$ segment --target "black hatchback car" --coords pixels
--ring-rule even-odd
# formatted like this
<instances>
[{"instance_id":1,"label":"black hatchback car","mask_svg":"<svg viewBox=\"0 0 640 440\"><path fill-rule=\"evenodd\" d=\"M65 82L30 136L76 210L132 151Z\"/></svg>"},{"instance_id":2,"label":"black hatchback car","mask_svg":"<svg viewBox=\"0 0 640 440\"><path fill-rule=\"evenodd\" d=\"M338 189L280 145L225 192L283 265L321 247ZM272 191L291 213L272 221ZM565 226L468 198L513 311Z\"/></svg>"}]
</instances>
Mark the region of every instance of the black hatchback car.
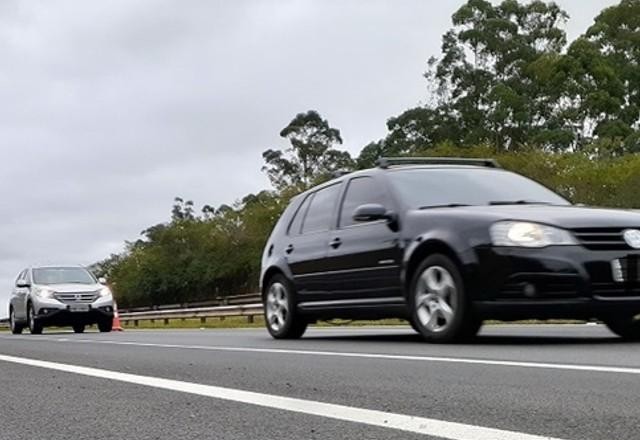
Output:
<instances>
[{"instance_id":1,"label":"black hatchback car","mask_svg":"<svg viewBox=\"0 0 640 440\"><path fill-rule=\"evenodd\" d=\"M501 169L494 161L481 159L392 158L379 160L378 167L341 176L295 197L278 221L266 245L262 261L261 284L267 328L274 338L300 338L309 323L332 318L363 319L404 318L429 342L450 342L474 336L485 319L511 320L565 318L602 320L617 334L628 339L640 339L640 275L640 212L577 206L543 186L523 176Z\"/></svg>"}]
</instances>

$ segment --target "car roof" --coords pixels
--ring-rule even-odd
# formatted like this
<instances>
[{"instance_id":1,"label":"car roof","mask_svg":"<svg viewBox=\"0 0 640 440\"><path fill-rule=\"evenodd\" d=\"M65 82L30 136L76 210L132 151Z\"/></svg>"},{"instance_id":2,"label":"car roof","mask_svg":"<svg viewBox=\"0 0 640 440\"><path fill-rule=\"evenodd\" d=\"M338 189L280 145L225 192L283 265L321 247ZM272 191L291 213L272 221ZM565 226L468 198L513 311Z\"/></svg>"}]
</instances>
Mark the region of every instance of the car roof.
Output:
<instances>
[{"instance_id":1,"label":"car roof","mask_svg":"<svg viewBox=\"0 0 640 440\"><path fill-rule=\"evenodd\" d=\"M49 268L52 269L57 268L55 269L64 268L82 268L86 269L86 267L82 265L78 264L46 264L44 265L33 265L28 268L33 269L45 269Z\"/></svg>"}]
</instances>

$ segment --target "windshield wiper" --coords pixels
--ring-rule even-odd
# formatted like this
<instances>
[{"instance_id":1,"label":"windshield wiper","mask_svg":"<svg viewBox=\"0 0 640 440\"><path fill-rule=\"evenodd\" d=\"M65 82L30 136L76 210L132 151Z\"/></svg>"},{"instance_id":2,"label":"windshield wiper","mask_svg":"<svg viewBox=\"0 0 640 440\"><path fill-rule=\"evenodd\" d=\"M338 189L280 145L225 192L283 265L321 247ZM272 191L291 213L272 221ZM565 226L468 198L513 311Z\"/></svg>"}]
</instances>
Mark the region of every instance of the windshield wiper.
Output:
<instances>
[{"instance_id":1,"label":"windshield wiper","mask_svg":"<svg viewBox=\"0 0 640 440\"><path fill-rule=\"evenodd\" d=\"M510 200L502 201L489 201L488 204L491 205L522 205L535 204L550 205L553 203L548 202L529 200L521 199L523 200L514 200L508 201Z\"/></svg>"},{"instance_id":2,"label":"windshield wiper","mask_svg":"<svg viewBox=\"0 0 640 440\"><path fill-rule=\"evenodd\" d=\"M430 205L422 206L417 209L424 210L422 209L441 208L447 207L450 208L459 207L472 206L468 204L456 203L450 203L450 204Z\"/></svg>"}]
</instances>

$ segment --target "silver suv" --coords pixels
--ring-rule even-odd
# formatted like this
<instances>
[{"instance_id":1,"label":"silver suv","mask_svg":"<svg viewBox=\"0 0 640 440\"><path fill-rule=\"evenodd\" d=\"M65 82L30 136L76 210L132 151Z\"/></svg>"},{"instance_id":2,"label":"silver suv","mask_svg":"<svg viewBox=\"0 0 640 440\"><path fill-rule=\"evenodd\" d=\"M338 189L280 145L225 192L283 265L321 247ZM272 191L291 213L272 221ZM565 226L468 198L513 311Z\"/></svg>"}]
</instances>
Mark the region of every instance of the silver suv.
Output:
<instances>
[{"instance_id":1,"label":"silver suv","mask_svg":"<svg viewBox=\"0 0 640 440\"><path fill-rule=\"evenodd\" d=\"M24 269L17 277L11 296L9 306L10 325L12 333L19 334L27 326L32 334L40 334L45 326L72 326L75 333L82 333L86 325L97 324L100 332L108 332L112 329L114 306L113 296L104 279L97 279L86 268L79 266L43 266Z\"/></svg>"}]
</instances>

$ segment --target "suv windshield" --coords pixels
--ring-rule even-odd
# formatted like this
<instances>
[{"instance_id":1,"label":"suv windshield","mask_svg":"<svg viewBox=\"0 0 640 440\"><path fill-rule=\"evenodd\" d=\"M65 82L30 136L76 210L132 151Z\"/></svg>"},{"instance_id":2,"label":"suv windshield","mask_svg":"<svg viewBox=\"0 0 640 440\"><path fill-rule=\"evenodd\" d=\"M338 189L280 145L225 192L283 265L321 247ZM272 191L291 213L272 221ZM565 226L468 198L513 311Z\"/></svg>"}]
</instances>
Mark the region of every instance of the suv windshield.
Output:
<instances>
[{"instance_id":1,"label":"suv windshield","mask_svg":"<svg viewBox=\"0 0 640 440\"><path fill-rule=\"evenodd\" d=\"M86 269L78 267L53 267L49 268L37 268L33 269L33 280L35 284L73 284L95 284L96 280Z\"/></svg>"},{"instance_id":2,"label":"suv windshield","mask_svg":"<svg viewBox=\"0 0 640 440\"><path fill-rule=\"evenodd\" d=\"M536 182L517 174L499 169L457 168L412 168L391 170L388 175L392 185L406 204L413 208L423 208L447 206L521 204L537 204L570 205L568 201Z\"/></svg>"}]
</instances>

